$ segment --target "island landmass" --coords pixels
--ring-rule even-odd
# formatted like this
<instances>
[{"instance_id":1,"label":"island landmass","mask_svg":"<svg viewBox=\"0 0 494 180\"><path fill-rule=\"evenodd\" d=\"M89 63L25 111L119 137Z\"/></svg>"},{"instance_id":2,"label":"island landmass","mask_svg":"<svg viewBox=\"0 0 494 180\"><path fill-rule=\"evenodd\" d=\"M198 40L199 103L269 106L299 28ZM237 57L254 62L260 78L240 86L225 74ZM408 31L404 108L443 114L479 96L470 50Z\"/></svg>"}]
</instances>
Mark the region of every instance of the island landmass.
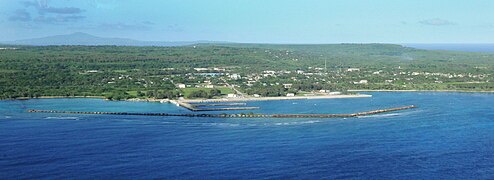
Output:
<instances>
[{"instance_id":1,"label":"island landmass","mask_svg":"<svg viewBox=\"0 0 494 180\"><path fill-rule=\"evenodd\" d=\"M0 99L56 98L71 97L80 97L103 98L111 100L132 100L155 101L172 100L193 101L216 100L233 101L256 100L334 98L363 97L356 92L369 91L422 91L471 92L494 92L493 74L494 60L494 53L421 50L392 44L348 44L302 45L238 44L199 44L171 47L90 46L17 46L1 45L0 54Z\"/></svg>"}]
</instances>

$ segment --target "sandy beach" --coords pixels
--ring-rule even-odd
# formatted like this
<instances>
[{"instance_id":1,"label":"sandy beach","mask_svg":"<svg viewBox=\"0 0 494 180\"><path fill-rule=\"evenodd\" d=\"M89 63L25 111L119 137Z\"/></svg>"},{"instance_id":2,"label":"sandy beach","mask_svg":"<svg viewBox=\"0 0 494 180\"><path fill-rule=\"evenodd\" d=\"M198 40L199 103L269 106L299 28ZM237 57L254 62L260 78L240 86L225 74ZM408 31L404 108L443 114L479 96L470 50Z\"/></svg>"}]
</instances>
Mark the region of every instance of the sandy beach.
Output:
<instances>
[{"instance_id":1,"label":"sandy beach","mask_svg":"<svg viewBox=\"0 0 494 180\"><path fill-rule=\"evenodd\" d=\"M240 98L231 98L211 99L203 99L183 100L180 101L190 103L211 102L229 102L250 101L261 101L282 100L296 100L317 99L328 99L349 98L367 98L372 97L372 95L360 94L356 94L354 95L331 95L311 96L304 96L284 97L262 97L254 98L256 97Z\"/></svg>"}]
</instances>

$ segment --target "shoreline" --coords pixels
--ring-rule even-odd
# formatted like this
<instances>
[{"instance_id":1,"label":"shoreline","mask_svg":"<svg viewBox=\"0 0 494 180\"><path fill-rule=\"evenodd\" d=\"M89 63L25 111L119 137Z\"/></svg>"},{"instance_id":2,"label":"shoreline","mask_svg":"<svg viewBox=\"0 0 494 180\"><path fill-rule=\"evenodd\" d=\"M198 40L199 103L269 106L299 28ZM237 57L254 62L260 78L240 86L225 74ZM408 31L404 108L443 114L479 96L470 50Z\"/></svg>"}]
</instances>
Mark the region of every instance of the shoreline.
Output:
<instances>
[{"instance_id":1,"label":"shoreline","mask_svg":"<svg viewBox=\"0 0 494 180\"><path fill-rule=\"evenodd\" d=\"M313 96L305 96L283 97L262 97L254 98L256 97L242 98L232 98L210 99L196 99L184 100L180 100L178 101L189 103L213 102L234 102L255 101L263 101L284 100L300 100L321 99L332 99L353 98L367 98L372 97L372 95L362 94L356 94L354 95L335 95Z\"/></svg>"},{"instance_id":2,"label":"shoreline","mask_svg":"<svg viewBox=\"0 0 494 180\"><path fill-rule=\"evenodd\" d=\"M363 98L372 97L372 95L362 94L355 94L353 95L334 95L312 96L300 96L288 97L284 96L280 97L262 97L254 98L256 97L242 98L228 98L206 99L191 99L173 100L178 101L190 103L199 102L222 102L245 101L260 101L283 100L294 100L317 99L328 99L351 98ZM13 99L0 99L3 100L20 100L41 99L59 99L82 98L105 99L107 99L103 96L42 96L38 97L21 97ZM120 101L139 102L165 102L174 101L171 99L166 99L146 98L142 99L136 98L132 98L130 99L122 100Z\"/></svg>"},{"instance_id":3,"label":"shoreline","mask_svg":"<svg viewBox=\"0 0 494 180\"><path fill-rule=\"evenodd\" d=\"M103 96L41 96L37 97L20 97L12 99L0 99L1 100L22 100L39 99L62 99L79 98L86 98L101 99L105 99L105 97Z\"/></svg>"},{"instance_id":4,"label":"shoreline","mask_svg":"<svg viewBox=\"0 0 494 180\"><path fill-rule=\"evenodd\" d=\"M459 90L370 90L358 89L356 90L346 90L349 92L451 92L468 93L494 93L494 90L490 91L477 91Z\"/></svg>"},{"instance_id":5,"label":"shoreline","mask_svg":"<svg viewBox=\"0 0 494 180\"><path fill-rule=\"evenodd\" d=\"M355 94L353 95L335 95L313 96L303 96L285 97L287 96L279 97L262 97L256 98L252 97L246 98L229 98L207 99L185 99L179 101L195 103L196 102L223 102L246 101L260 101L283 100L293 100L316 99L326 99L349 98L355 98L372 97L372 95L362 94ZM376 90L354 89L352 90L346 90L349 92L439 92L473 93L494 93L494 90L488 91L479 91L457 90L386 90L384 89ZM103 96L40 96L38 97L20 97L13 99L0 99L1 100L19 100L42 99L47 99L82 98L107 99ZM147 98L143 99L135 98L123 100L120 101L139 102L167 102L172 101L169 99L165 99Z\"/></svg>"}]
</instances>

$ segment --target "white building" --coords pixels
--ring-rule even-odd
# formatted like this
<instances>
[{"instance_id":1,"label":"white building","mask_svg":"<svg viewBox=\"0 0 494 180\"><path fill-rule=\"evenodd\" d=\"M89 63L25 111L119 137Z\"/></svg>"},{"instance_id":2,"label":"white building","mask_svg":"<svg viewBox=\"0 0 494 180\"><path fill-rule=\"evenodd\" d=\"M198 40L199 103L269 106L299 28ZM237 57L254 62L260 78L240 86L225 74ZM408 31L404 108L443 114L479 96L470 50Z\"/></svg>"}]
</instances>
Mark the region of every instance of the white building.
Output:
<instances>
[{"instance_id":1,"label":"white building","mask_svg":"<svg viewBox=\"0 0 494 180\"><path fill-rule=\"evenodd\" d=\"M257 98L261 96L258 94L253 94L253 96Z\"/></svg>"},{"instance_id":2,"label":"white building","mask_svg":"<svg viewBox=\"0 0 494 180\"><path fill-rule=\"evenodd\" d=\"M347 72L351 72L360 71L360 69L358 68L349 68L348 67Z\"/></svg>"},{"instance_id":3,"label":"white building","mask_svg":"<svg viewBox=\"0 0 494 180\"><path fill-rule=\"evenodd\" d=\"M290 97L294 97L296 95L293 93L287 93L287 95L285 96Z\"/></svg>"},{"instance_id":4,"label":"white building","mask_svg":"<svg viewBox=\"0 0 494 180\"><path fill-rule=\"evenodd\" d=\"M292 85L294 84L283 84L284 88L288 88L286 89L292 88Z\"/></svg>"},{"instance_id":5,"label":"white building","mask_svg":"<svg viewBox=\"0 0 494 180\"><path fill-rule=\"evenodd\" d=\"M233 74L229 76L231 77L229 78L236 80L241 79L241 76L238 74Z\"/></svg>"},{"instance_id":6,"label":"white building","mask_svg":"<svg viewBox=\"0 0 494 180\"><path fill-rule=\"evenodd\" d=\"M368 80L361 80L357 82L354 82L354 84L367 84L368 82Z\"/></svg>"},{"instance_id":7,"label":"white building","mask_svg":"<svg viewBox=\"0 0 494 180\"><path fill-rule=\"evenodd\" d=\"M186 86L185 84L184 84L177 84L177 87L182 89L187 87Z\"/></svg>"},{"instance_id":8,"label":"white building","mask_svg":"<svg viewBox=\"0 0 494 180\"><path fill-rule=\"evenodd\" d=\"M329 95L340 95L342 93L340 92L330 92Z\"/></svg>"},{"instance_id":9,"label":"white building","mask_svg":"<svg viewBox=\"0 0 494 180\"><path fill-rule=\"evenodd\" d=\"M236 94L228 94L227 97L230 98L235 98L239 96Z\"/></svg>"},{"instance_id":10,"label":"white building","mask_svg":"<svg viewBox=\"0 0 494 180\"><path fill-rule=\"evenodd\" d=\"M209 69L207 68L194 68L195 71L206 71Z\"/></svg>"}]
</instances>

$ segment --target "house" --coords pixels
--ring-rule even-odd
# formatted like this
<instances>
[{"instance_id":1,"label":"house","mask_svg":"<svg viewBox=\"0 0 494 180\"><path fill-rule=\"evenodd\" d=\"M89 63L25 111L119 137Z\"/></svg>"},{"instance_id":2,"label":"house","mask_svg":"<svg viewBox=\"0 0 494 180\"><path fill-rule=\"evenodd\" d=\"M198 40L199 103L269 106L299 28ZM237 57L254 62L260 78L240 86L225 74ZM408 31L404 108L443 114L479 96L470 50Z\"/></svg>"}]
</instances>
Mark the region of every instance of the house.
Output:
<instances>
[{"instance_id":1,"label":"house","mask_svg":"<svg viewBox=\"0 0 494 180\"><path fill-rule=\"evenodd\" d=\"M214 88L214 86L215 85L209 84L204 87L206 88Z\"/></svg>"},{"instance_id":2,"label":"house","mask_svg":"<svg viewBox=\"0 0 494 180\"><path fill-rule=\"evenodd\" d=\"M194 68L195 71L206 71L209 69L207 68Z\"/></svg>"},{"instance_id":3,"label":"house","mask_svg":"<svg viewBox=\"0 0 494 180\"><path fill-rule=\"evenodd\" d=\"M330 93L330 90L319 90L320 93Z\"/></svg>"},{"instance_id":4,"label":"house","mask_svg":"<svg viewBox=\"0 0 494 180\"><path fill-rule=\"evenodd\" d=\"M354 84L367 84L368 82L368 80L361 80L357 82L354 82Z\"/></svg>"},{"instance_id":5,"label":"house","mask_svg":"<svg viewBox=\"0 0 494 180\"><path fill-rule=\"evenodd\" d=\"M253 94L253 96L257 98L261 96L258 94Z\"/></svg>"},{"instance_id":6,"label":"house","mask_svg":"<svg viewBox=\"0 0 494 180\"><path fill-rule=\"evenodd\" d=\"M291 86L294 84L283 84L284 88L288 89L293 87Z\"/></svg>"},{"instance_id":7,"label":"house","mask_svg":"<svg viewBox=\"0 0 494 180\"><path fill-rule=\"evenodd\" d=\"M348 67L347 72L351 72L360 71L360 69L358 68L349 68Z\"/></svg>"},{"instance_id":8,"label":"house","mask_svg":"<svg viewBox=\"0 0 494 180\"><path fill-rule=\"evenodd\" d=\"M242 77L238 74L234 74L230 75L230 78L234 80L242 79L240 78Z\"/></svg>"},{"instance_id":9,"label":"house","mask_svg":"<svg viewBox=\"0 0 494 180\"><path fill-rule=\"evenodd\" d=\"M226 69L224 68L213 68L213 70L218 71L226 71Z\"/></svg>"},{"instance_id":10,"label":"house","mask_svg":"<svg viewBox=\"0 0 494 180\"><path fill-rule=\"evenodd\" d=\"M287 93L287 95L285 96L290 97L294 97L296 95L293 93Z\"/></svg>"},{"instance_id":11,"label":"house","mask_svg":"<svg viewBox=\"0 0 494 180\"><path fill-rule=\"evenodd\" d=\"M340 95L342 93L340 92L331 92L327 94L331 95Z\"/></svg>"},{"instance_id":12,"label":"house","mask_svg":"<svg viewBox=\"0 0 494 180\"><path fill-rule=\"evenodd\" d=\"M176 86L181 89L186 88L186 85L184 84L177 84Z\"/></svg>"},{"instance_id":13,"label":"house","mask_svg":"<svg viewBox=\"0 0 494 180\"><path fill-rule=\"evenodd\" d=\"M228 94L227 97L230 98L235 98L239 96L236 94Z\"/></svg>"}]
</instances>

